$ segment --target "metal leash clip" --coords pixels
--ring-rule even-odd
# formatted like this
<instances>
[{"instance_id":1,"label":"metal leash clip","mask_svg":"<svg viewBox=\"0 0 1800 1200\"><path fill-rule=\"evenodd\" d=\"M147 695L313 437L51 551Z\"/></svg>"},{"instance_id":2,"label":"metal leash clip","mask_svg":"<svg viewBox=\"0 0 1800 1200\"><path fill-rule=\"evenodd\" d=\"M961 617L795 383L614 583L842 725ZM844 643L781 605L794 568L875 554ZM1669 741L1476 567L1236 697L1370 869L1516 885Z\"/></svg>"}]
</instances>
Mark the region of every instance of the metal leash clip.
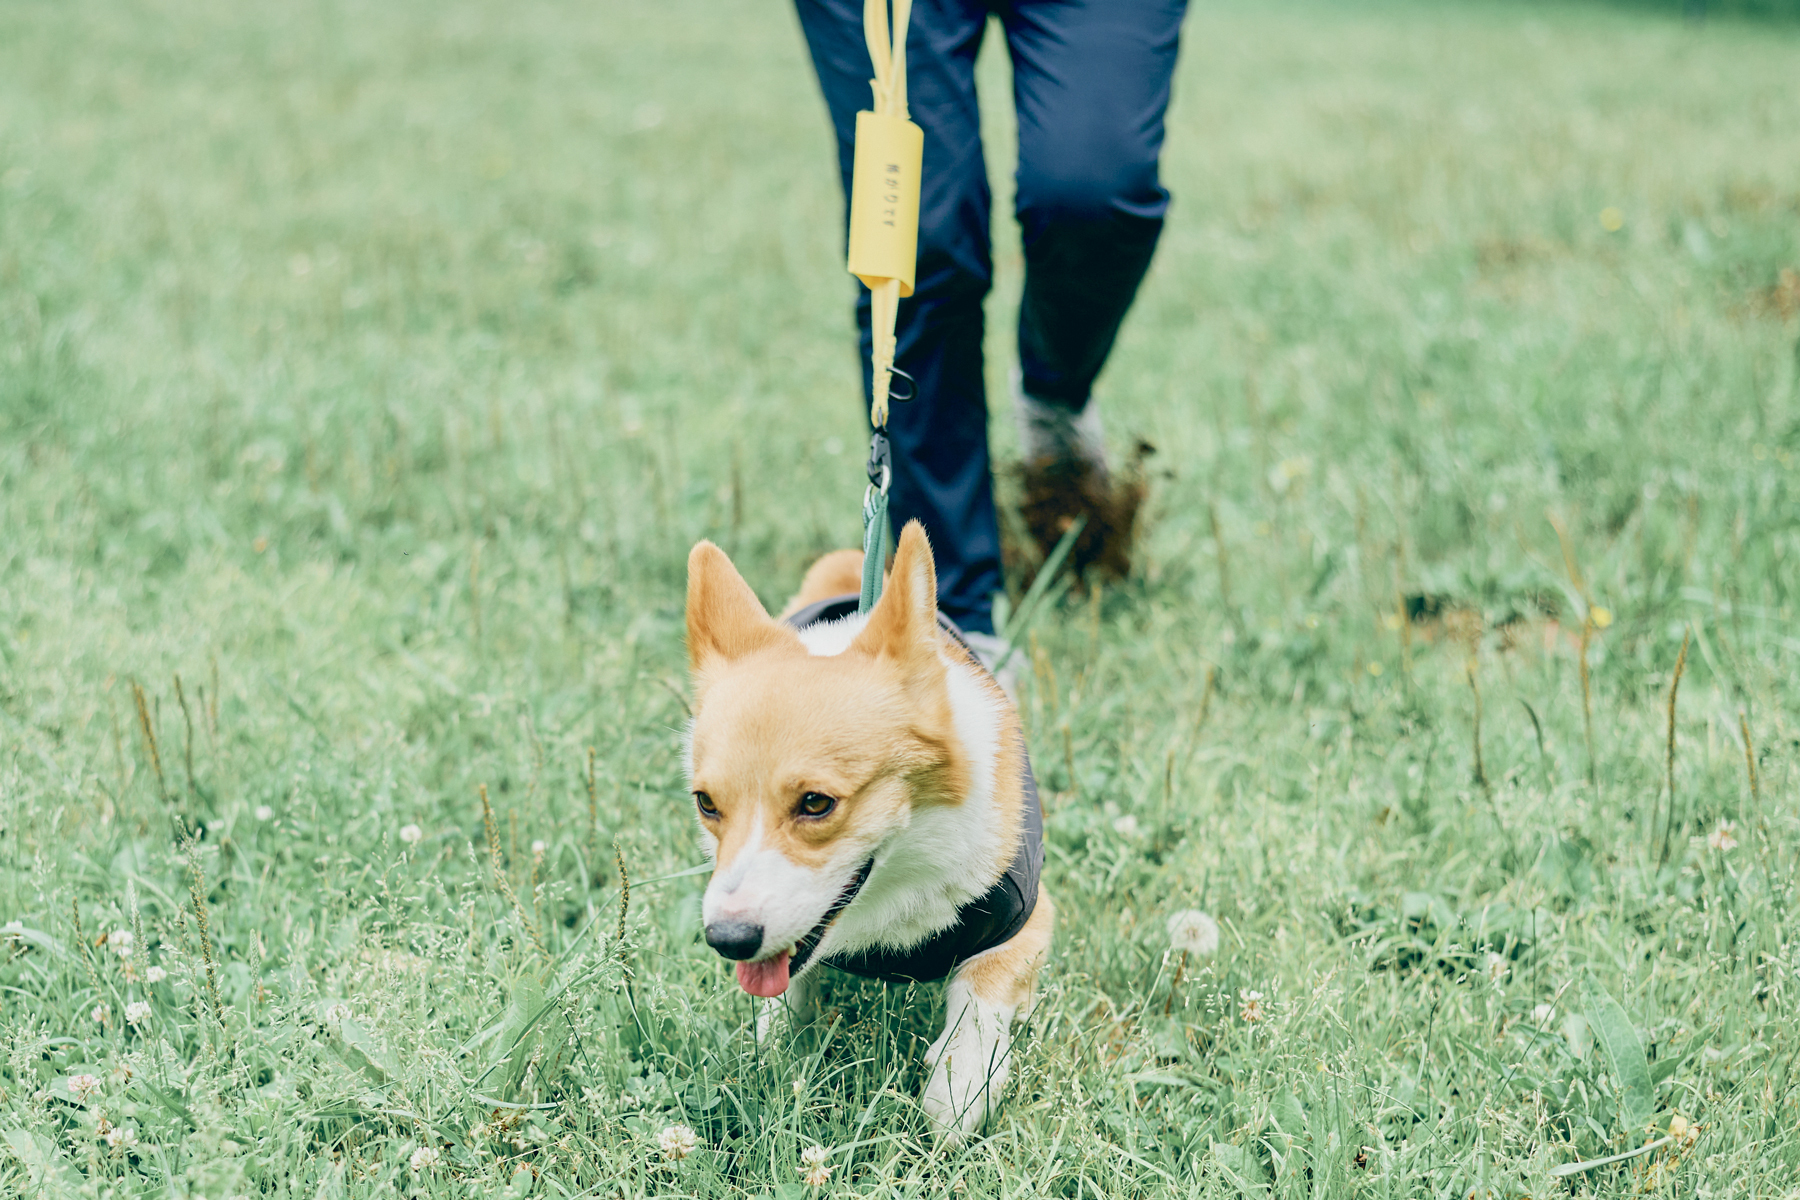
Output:
<instances>
[{"instance_id":1,"label":"metal leash clip","mask_svg":"<svg viewBox=\"0 0 1800 1200\"><path fill-rule=\"evenodd\" d=\"M872 434L867 469L868 480L871 488L877 488L885 494L890 488L892 472L891 442L883 431L875 430Z\"/></svg>"}]
</instances>

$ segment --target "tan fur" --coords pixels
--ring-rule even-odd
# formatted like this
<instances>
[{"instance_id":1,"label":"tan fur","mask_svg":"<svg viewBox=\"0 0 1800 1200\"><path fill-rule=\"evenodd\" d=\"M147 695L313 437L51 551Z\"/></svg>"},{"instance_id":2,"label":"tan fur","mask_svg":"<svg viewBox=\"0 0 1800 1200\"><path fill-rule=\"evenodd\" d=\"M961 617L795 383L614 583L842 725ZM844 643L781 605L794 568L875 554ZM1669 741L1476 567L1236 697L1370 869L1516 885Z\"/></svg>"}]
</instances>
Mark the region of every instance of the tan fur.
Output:
<instances>
[{"instance_id":1,"label":"tan fur","mask_svg":"<svg viewBox=\"0 0 1800 1200\"><path fill-rule=\"evenodd\" d=\"M1055 908L1047 891L1040 882L1036 905L1027 923L1012 939L970 960L960 974L967 978L976 995L989 1004L1028 1010L1032 1001L1037 976L1048 955L1054 926Z\"/></svg>"},{"instance_id":2,"label":"tan fur","mask_svg":"<svg viewBox=\"0 0 1800 1200\"><path fill-rule=\"evenodd\" d=\"M863 558L863 551L845 549L828 553L815 562L806 572L799 589L778 614L778 619L784 619L813 603L830 598L860 592Z\"/></svg>"},{"instance_id":3,"label":"tan fur","mask_svg":"<svg viewBox=\"0 0 1800 1200\"><path fill-rule=\"evenodd\" d=\"M929 669L941 640L935 625L935 575L924 533L913 523L902 533L889 586L861 633L846 654L825 658L810 656L795 631L771 618L725 555L708 541L696 546L690 557L688 614L689 650L703 712L693 731L694 790L706 792L720 811L718 864L728 868L753 824L751 809L761 806L764 825L794 862L816 866L846 827L878 810L906 803L959 803L968 788L968 767L954 735L953 716L942 674ZM836 810L823 821L792 821L792 806L809 790L840 798ZM832 583L837 567L822 572L817 564L807 578ZM887 774L868 774L869 763L889 764Z\"/></svg>"},{"instance_id":4,"label":"tan fur","mask_svg":"<svg viewBox=\"0 0 1800 1200\"><path fill-rule=\"evenodd\" d=\"M764 648L785 647L805 654L796 632L771 620L758 599L721 549L709 541L701 541L690 552L686 612L690 666L698 679L719 661L734 661Z\"/></svg>"}]
</instances>

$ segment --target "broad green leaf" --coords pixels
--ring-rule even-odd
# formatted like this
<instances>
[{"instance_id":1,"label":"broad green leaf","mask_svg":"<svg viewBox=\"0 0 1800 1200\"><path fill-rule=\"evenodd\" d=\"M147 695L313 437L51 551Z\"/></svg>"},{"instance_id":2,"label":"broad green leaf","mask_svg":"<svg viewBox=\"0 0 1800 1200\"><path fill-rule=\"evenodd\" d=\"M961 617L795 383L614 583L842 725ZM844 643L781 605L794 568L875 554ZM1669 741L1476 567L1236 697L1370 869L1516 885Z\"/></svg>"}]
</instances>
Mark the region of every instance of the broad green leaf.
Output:
<instances>
[{"instance_id":1,"label":"broad green leaf","mask_svg":"<svg viewBox=\"0 0 1800 1200\"><path fill-rule=\"evenodd\" d=\"M1620 1088L1620 1118L1623 1128L1632 1135L1643 1132L1654 1119L1656 1111L1656 1091L1643 1045L1628 1016L1615 999L1597 982L1590 980L1587 987L1586 1008L1587 1020Z\"/></svg>"},{"instance_id":2,"label":"broad green leaf","mask_svg":"<svg viewBox=\"0 0 1800 1200\"><path fill-rule=\"evenodd\" d=\"M1231 1144L1214 1142L1211 1146L1213 1157L1221 1175L1235 1186L1246 1196L1259 1197L1267 1195L1268 1187L1261 1164L1251 1152L1245 1148Z\"/></svg>"},{"instance_id":3,"label":"broad green leaf","mask_svg":"<svg viewBox=\"0 0 1800 1200\"><path fill-rule=\"evenodd\" d=\"M360 1071L373 1082L385 1084L391 1080L393 1073L378 1045L359 1024L350 1018L344 1018L339 1025L342 1044L339 1053L350 1065Z\"/></svg>"},{"instance_id":4,"label":"broad green leaf","mask_svg":"<svg viewBox=\"0 0 1800 1200\"><path fill-rule=\"evenodd\" d=\"M499 1034L489 1049L489 1086L492 1094L508 1100L516 1099L532 1062L536 1062L536 1076L541 1081L560 1073L569 1038L568 1022L554 1001L547 999L542 982L528 973L515 981Z\"/></svg>"},{"instance_id":5,"label":"broad green leaf","mask_svg":"<svg viewBox=\"0 0 1800 1200\"><path fill-rule=\"evenodd\" d=\"M1305 1111L1300 1101L1291 1093L1284 1092L1277 1095L1271 1105L1271 1117L1282 1132L1293 1137L1298 1137L1306 1133L1306 1122Z\"/></svg>"},{"instance_id":6,"label":"broad green leaf","mask_svg":"<svg viewBox=\"0 0 1800 1200\"><path fill-rule=\"evenodd\" d=\"M1561 1024L1561 1031L1567 1044L1571 1056L1578 1060L1585 1059L1592 1046L1593 1038L1589 1021L1579 1013L1566 1013Z\"/></svg>"},{"instance_id":7,"label":"broad green leaf","mask_svg":"<svg viewBox=\"0 0 1800 1200\"><path fill-rule=\"evenodd\" d=\"M76 1182L69 1163L48 1138L22 1129L5 1130L4 1139L12 1152L26 1167L31 1180L38 1190L36 1195L61 1200L66 1197L74 1200Z\"/></svg>"}]
</instances>

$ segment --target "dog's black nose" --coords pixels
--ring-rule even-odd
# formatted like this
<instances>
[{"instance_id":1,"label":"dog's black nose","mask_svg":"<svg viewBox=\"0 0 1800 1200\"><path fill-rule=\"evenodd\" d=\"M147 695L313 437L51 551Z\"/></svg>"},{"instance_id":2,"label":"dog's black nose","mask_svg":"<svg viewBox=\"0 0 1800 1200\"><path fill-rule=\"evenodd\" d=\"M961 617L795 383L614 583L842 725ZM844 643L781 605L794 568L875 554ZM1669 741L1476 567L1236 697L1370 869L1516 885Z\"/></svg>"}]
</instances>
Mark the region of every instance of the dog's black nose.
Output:
<instances>
[{"instance_id":1,"label":"dog's black nose","mask_svg":"<svg viewBox=\"0 0 1800 1200\"><path fill-rule=\"evenodd\" d=\"M762 944L764 931L762 926L740 921L715 921L705 927L705 939L712 948L726 958L736 960L748 960L757 954Z\"/></svg>"}]
</instances>

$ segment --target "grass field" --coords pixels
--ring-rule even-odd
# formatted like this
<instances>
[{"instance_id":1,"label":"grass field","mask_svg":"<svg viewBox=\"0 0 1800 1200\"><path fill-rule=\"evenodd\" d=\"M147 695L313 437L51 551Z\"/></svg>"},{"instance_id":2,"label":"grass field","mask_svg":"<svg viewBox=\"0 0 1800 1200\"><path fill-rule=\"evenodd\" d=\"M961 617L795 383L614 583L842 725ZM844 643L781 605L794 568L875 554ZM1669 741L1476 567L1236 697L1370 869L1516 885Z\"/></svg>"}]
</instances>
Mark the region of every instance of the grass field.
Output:
<instances>
[{"instance_id":1,"label":"grass field","mask_svg":"<svg viewBox=\"0 0 1800 1200\"><path fill-rule=\"evenodd\" d=\"M840 980L828 1030L756 1047L750 1002L698 935L699 855L681 774L683 561L694 539L715 538L774 603L818 552L855 541L862 446L830 134L787 7L726 1L342 4L19 1L0 8L0 863L0 1193L47 1197L692 1196L1778 1196L1800 1189L1800 325L1800 27L1517 3L1200 4L1190 16L1165 169L1177 201L1159 258L1100 389L1112 434L1156 444L1154 505L1134 579L1054 602L1032 628L1022 705L1047 799L1048 882L1064 915L1042 1002L1016 1044L1015 1088L986 1138L952 1154L934 1146L915 1103L942 996ZM1003 220L990 370L1003 382L1020 257ZM1165 919L1198 906L1225 927L1216 958L1172 955ZM1006 64L983 62L997 179L1007 178ZM1632 1149L1675 1123L1677 1139L1631 1161L1552 1179L1557 1166ZM829 1150L827 1186L801 1184L801 1153ZM699 1147L670 1161L656 1139L679 1122Z\"/></svg>"}]
</instances>

